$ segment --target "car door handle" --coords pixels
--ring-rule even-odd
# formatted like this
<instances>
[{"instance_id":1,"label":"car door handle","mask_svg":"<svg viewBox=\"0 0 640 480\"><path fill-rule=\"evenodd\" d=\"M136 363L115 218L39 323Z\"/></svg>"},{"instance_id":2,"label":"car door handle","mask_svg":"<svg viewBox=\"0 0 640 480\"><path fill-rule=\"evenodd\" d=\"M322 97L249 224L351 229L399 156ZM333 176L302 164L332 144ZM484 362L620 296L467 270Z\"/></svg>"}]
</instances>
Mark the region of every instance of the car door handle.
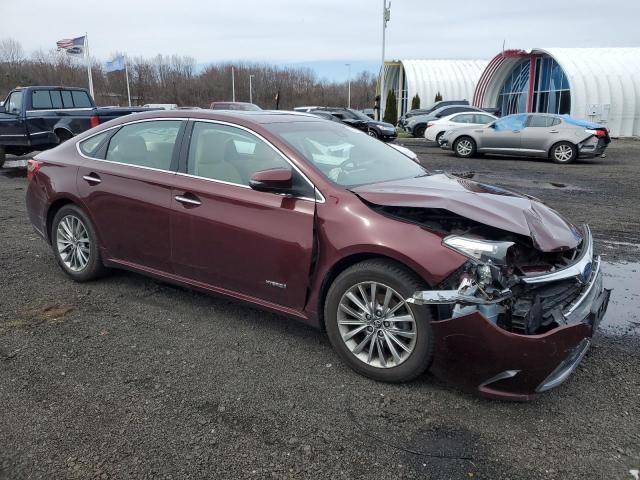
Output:
<instances>
[{"instance_id":1,"label":"car door handle","mask_svg":"<svg viewBox=\"0 0 640 480\"><path fill-rule=\"evenodd\" d=\"M513 130L512 133L520 133L520 130Z\"/></svg>"},{"instance_id":2,"label":"car door handle","mask_svg":"<svg viewBox=\"0 0 640 480\"><path fill-rule=\"evenodd\" d=\"M101 180L97 174L93 173L91 173L91 174L83 176L83 179L89 183L94 185L97 184L101 183Z\"/></svg>"},{"instance_id":3,"label":"car door handle","mask_svg":"<svg viewBox=\"0 0 640 480\"><path fill-rule=\"evenodd\" d=\"M197 206L201 205L201 201L194 195L190 195L184 194L184 195L180 196L182 195L175 196L176 201L180 202L180 203L192 206Z\"/></svg>"},{"instance_id":4,"label":"car door handle","mask_svg":"<svg viewBox=\"0 0 640 480\"><path fill-rule=\"evenodd\" d=\"M559 133L559 131L557 130L550 130L549 133Z\"/></svg>"}]
</instances>

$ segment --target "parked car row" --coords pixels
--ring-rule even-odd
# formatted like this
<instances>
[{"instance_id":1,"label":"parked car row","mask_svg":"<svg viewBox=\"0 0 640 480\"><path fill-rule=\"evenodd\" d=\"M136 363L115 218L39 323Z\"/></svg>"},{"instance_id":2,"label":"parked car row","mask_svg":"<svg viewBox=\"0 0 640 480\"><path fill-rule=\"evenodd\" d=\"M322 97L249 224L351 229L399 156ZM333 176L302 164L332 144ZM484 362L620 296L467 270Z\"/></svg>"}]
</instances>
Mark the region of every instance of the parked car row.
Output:
<instances>
[{"instance_id":1,"label":"parked car row","mask_svg":"<svg viewBox=\"0 0 640 480\"><path fill-rule=\"evenodd\" d=\"M564 115L531 113L510 115L486 124L465 126L446 131L438 138L441 148L453 150L458 157L467 158L484 153L544 158L548 158L555 162L564 164L573 162L576 158L592 158L598 156L605 156L605 151L611 140L607 129L601 125Z\"/></svg>"},{"instance_id":2,"label":"parked car row","mask_svg":"<svg viewBox=\"0 0 640 480\"><path fill-rule=\"evenodd\" d=\"M364 113L354 109L337 107L302 107L295 110L306 112L329 120L338 121L364 132L370 136L386 142L393 141L397 136L396 128L391 124L384 122L374 120Z\"/></svg>"}]
</instances>

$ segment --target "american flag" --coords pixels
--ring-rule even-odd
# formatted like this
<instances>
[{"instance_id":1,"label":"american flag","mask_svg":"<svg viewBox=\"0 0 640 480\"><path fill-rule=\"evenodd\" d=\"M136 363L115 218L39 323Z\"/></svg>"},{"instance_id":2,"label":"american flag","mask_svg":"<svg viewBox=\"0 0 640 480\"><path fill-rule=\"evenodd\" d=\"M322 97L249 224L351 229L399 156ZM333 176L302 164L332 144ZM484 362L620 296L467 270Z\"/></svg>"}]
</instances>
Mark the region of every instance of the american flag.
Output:
<instances>
[{"instance_id":1,"label":"american flag","mask_svg":"<svg viewBox=\"0 0 640 480\"><path fill-rule=\"evenodd\" d=\"M85 38L83 35L82 37L72 38L63 39L56 42L56 45L58 49L66 50L68 53L77 54L81 54L84 50Z\"/></svg>"}]
</instances>

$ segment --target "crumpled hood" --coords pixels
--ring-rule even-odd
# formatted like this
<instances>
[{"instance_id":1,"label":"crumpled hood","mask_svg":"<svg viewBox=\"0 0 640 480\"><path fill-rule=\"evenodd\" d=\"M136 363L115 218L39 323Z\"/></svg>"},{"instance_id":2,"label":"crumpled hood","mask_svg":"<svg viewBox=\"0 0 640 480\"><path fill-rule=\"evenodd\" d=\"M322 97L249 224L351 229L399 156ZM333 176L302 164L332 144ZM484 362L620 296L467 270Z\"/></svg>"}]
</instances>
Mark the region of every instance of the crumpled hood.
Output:
<instances>
[{"instance_id":1,"label":"crumpled hood","mask_svg":"<svg viewBox=\"0 0 640 480\"><path fill-rule=\"evenodd\" d=\"M537 249L547 252L563 250L577 247L582 239L577 229L549 207L531 197L500 188L445 174L437 174L426 176L361 186L350 189L367 202L378 205L404 207L412 207L447 210L463 217L503 230L530 237Z\"/></svg>"}]
</instances>

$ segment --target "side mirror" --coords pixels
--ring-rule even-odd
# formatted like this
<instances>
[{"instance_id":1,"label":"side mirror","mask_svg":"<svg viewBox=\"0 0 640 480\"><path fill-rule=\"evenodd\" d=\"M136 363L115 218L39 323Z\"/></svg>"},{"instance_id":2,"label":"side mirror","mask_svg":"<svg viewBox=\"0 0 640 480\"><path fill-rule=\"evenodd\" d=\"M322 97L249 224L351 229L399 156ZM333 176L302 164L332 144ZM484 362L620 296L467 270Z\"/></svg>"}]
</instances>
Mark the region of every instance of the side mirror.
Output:
<instances>
[{"instance_id":1,"label":"side mirror","mask_svg":"<svg viewBox=\"0 0 640 480\"><path fill-rule=\"evenodd\" d=\"M0 113L6 113L6 109L5 109L4 105L0 105Z\"/></svg>"},{"instance_id":2,"label":"side mirror","mask_svg":"<svg viewBox=\"0 0 640 480\"><path fill-rule=\"evenodd\" d=\"M292 170L285 168L276 168L255 172L250 179L250 187L257 191L277 193L290 193L292 188L293 180Z\"/></svg>"}]
</instances>

